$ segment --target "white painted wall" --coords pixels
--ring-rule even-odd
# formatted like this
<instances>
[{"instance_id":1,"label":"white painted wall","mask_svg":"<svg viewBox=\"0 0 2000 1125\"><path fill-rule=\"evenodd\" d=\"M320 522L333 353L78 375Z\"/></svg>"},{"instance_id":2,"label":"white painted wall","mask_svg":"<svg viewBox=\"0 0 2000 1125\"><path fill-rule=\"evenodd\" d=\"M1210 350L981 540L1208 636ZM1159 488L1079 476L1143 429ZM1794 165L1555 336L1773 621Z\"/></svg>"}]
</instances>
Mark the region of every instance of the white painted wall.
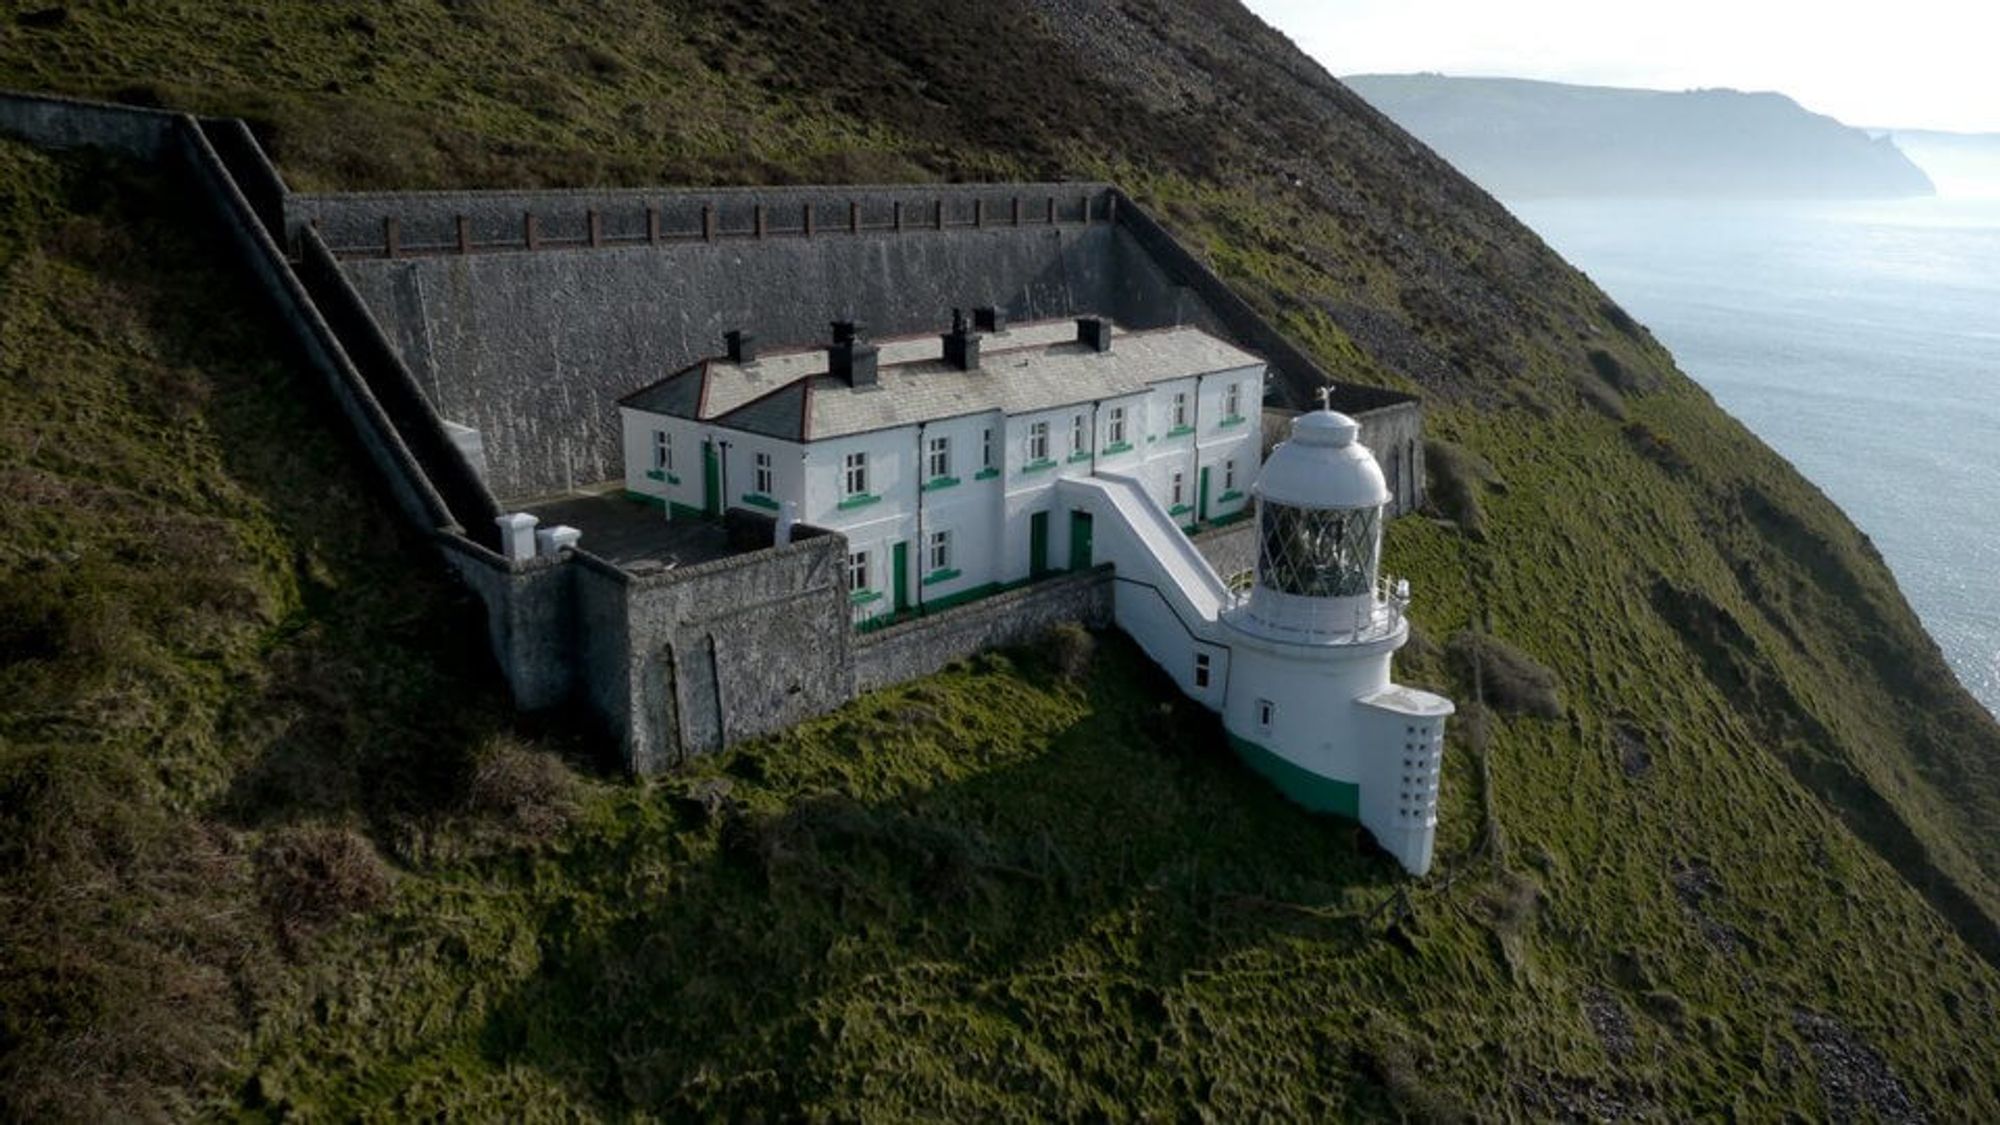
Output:
<instances>
[{"instance_id":1,"label":"white painted wall","mask_svg":"<svg viewBox=\"0 0 2000 1125\"><path fill-rule=\"evenodd\" d=\"M702 483L701 426L688 420L620 407L625 473L625 487L628 491L698 509L703 504ZM653 435L658 430L671 435L672 468L654 477Z\"/></svg>"}]
</instances>

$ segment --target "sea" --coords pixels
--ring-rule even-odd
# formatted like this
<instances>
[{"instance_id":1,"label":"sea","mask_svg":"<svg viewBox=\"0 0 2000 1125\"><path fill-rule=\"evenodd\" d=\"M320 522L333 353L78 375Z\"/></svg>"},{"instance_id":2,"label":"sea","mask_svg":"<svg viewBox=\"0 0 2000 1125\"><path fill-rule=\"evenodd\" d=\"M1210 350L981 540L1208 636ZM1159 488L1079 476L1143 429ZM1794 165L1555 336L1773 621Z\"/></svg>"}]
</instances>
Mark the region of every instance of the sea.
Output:
<instances>
[{"instance_id":1,"label":"sea","mask_svg":"<svg viewBox=\"0 0 2000 1125\"><path fill-rule=\"evenodd\" d=\"M1673 351L1684 371L1833 499L1879 548L1905 594L1967 689L2000 716L2000 196L1822 203L1596 200L1514 201L1507 206L1557 251L1584 271Z\"/></svg>"}]
</instances>

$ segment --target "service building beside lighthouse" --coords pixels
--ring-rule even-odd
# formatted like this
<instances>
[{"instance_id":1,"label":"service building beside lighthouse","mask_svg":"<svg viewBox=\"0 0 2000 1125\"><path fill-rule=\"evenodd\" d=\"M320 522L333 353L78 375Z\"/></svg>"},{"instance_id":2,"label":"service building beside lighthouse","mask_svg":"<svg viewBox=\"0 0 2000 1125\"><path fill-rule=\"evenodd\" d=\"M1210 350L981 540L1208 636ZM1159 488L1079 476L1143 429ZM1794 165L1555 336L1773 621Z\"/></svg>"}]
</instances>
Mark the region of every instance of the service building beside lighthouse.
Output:
<instances>
[{"instance_id":1,"label":"service building beside lighthouse","mask_svg":"<svg viewBox=\"0 0 2000 1125\"><path fill-rule=\"evenodd\" d=\"M1016 326L983 309L976 328L961 316L946 335L867 343L857 325L836 323L832 345L759 353L746 336L732 335L730 349L623 399L626 493L692 519L747 505L845 537L845 587L857 626L869 628L985 597L1059 570L1080 572L1108 562L1114 572L1113 619L1188 695L1218 713L1238 754L1299 804L1358 820L1411 873L1431 866L1446 699L1392 682L1391 661L1407 639L1408 584L1384 582L1378 563L1391 490L1352 418L1323 408L1296 418L1290 436L1261 463L1256 415L1265 368L1258 357L1192 326L1131 334L1098 317ZM1257 564L1248 590L1231 590L1184 532L1199 522L1252 518Z\"/></svg>"}]
</instances>

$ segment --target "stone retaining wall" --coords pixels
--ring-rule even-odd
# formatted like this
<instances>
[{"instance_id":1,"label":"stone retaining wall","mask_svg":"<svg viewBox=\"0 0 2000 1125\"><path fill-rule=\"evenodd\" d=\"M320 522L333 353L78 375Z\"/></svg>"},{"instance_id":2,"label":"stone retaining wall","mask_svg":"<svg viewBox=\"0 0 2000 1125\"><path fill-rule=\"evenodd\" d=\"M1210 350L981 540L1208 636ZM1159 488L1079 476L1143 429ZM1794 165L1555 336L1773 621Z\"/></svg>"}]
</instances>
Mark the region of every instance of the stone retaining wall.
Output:
<instances>
[{"instance_id":1,"label":"stone retaining wall","mask_svg":"<svg viewBox=\"0 0 2000 1125\"><path fill-rule=\"evenodd\" d=\"M857 694L930 674L950 663L992 648L1029 643L1054 624L1073 620L1093 627L1108 627L1112 620L1112 568L1105 566L1091 571L1052 578L856 637L853 643L853 689Z\"/></svg>"}]
</instances>

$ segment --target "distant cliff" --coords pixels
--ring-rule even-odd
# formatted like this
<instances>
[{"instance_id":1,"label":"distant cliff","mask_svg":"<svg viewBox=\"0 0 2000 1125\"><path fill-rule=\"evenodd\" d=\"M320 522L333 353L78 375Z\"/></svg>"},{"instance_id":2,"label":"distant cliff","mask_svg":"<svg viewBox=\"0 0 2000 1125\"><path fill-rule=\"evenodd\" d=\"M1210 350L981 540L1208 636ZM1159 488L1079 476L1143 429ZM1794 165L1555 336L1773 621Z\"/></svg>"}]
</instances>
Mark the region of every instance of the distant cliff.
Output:
<instances>
[{"instance_id":1,"label":"distant cliff","mask_svg":"<svg viewBox=\"0 0 2000 1125\"><path fill-rule=\"evenodd\" d=\"M1806 110L1785 95L1720 89L1673 92L1570 85L1536 81L1420 75L1356 75L1343 79L1351 88L1495 195L1506 197L1571 196L1678 196L1772 198L1887 198L1935 194L1931 180L1887 138L1879 138Z\"/></svg>"},{"instance_id":2,"label":"distant cliff","mask_svg":"<svg viewBox=\"0 0 2000 1125\"><path fill-rule=\"evenodd\" d=\"M1930 177L1941 195L1964 198L1968 197L1991 198L2000 197L2000 133L1971 134L1921 130L1895 129L1887 137Z\"/></svg>"}]
</instances>

